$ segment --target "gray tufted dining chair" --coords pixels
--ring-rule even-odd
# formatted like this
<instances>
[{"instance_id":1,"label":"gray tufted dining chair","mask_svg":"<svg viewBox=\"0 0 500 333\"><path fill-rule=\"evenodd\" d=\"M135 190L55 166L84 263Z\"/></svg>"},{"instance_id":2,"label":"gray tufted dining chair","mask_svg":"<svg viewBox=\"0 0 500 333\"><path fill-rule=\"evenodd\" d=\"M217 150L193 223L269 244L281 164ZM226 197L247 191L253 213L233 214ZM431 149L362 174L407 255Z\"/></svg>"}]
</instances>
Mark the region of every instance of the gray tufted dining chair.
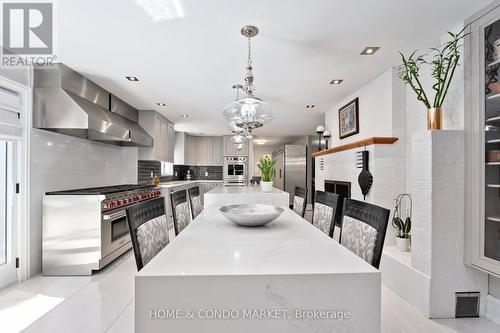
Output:
<instances>
[{"instance_id":1,"label":"gray tufted dining chair","mask_svg":"<svg viewBox=\"0 0 500 333\"><path fill-rule=\"evenodd\" d=\"M315 226L320 230L329 236L333 237L335 221L335 218L338 211L339 199L338 195L330 192L316 191L312 223Z\"/></svg>"},{"instance_id":2,"label":"gray tufted dining chair","mask_svg":"<svg viewBox=\"0 0 500 333\"><path fill-rule=\"evenodd\" d=\"M140 270L164 248L169 242L167 223L164 204L164 197L149 200L129 206L126 210L127 219L137 267L138 271Z\"/></svg>"},{"instance_id":3,"label":"gray tufted dining chair","mask_svg":"<svg viewBox=\"0 0 500 333\"><path fill-rule=\"evenodd\" d=\"M344 199L342 221L342 226L340 242L342 245L376 268L379 268L390 212L389 210L372 204L351 199Z\"/></svg>"},{"instance_id":4,"label":"gray tufted dining chair","mask_svg":"<svg viewBox=\"0 0 500 333\"><path fill-rule=\"evenodd\" d=\"M171 193L171 202L173 217L175 235L177 235L190 223L191 219L190 213L189 206L187 199L186 190L181 190L176 192Z\"/></svg>"},{"instance_id":5,"label":"gray tufted dining chair","mask_svg":"<svg viewBox=\"0 0 500 333\"><path fill-rule=\"evenodd\" d=\"M293 211L303 218L304 218L304 216L307 204L307 188L296 186L295 189L293 204Z\"/></svg>"},{"instance_id":6,"label":"gray tufted dining chair","mask_svg":"<svg viewBox=\"0 0 500 333\"><path fill-rule=\"evenodd\" d=\"M203 206L201 200L200 192L200 188L197 186L188 189L189 201L190 199L191 212L192 218L195 219L203 210Z\"/></svg>"}]
</instances>

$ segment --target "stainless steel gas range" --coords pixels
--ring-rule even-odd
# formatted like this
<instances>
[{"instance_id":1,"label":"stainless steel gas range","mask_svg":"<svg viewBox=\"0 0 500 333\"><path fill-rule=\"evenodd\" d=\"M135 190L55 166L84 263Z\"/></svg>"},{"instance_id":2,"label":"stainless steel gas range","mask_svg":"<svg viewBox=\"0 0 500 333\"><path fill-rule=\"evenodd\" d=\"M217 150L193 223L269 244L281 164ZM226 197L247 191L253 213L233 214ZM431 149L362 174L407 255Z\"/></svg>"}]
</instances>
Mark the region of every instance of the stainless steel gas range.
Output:
<instances>
[{"instance_id":1,"label":"stainless steel gas range","mask_svg":"<svg viewBox=\"0 0 500 333\"><path fill-rule=\"evenodd\" d=\"M120 185L107 187L89 188L63 191L47 192L43 198L43 260L43 275L91 275L93 271L101 269L130 248L131 243L125 209L129 206L141 201L148 200L161 195L160 191L151 185Z\"/></svg>"}]
</instances>

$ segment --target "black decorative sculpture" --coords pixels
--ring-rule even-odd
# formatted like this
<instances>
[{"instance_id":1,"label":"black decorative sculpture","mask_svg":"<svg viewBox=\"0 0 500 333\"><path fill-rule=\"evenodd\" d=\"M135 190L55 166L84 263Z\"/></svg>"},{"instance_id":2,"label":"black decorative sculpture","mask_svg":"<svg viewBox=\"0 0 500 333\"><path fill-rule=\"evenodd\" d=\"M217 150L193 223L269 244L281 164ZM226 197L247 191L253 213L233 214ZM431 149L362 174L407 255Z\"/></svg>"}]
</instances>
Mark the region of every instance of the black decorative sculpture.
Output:
<instances>
[{"instance_id":1,"label":"black decorative sculpture","mask_svg":"<svg viewBox=\"0 0 500 333\"><path fill-rule=\"evenodd\" d=\"M373 183L373 177L368 168L369 162L369 152L367 151L363 151L359 153L361 153L362 161L362 170L358 177L358 182L362 192L365 201L366 196L368 193Z\"/></svg>"}]
</instances>

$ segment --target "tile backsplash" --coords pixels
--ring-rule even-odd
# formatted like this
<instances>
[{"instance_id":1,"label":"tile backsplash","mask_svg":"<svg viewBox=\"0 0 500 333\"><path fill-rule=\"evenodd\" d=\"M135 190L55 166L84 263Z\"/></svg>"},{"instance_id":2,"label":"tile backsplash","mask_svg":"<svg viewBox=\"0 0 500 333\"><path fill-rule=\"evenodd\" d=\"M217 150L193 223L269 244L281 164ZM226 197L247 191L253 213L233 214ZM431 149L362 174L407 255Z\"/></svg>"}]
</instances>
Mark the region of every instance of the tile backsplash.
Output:
<instances>
[{"instance_id":1,"label":"tile backsplash","mask_svg":"<svg viewBox=\"0 0 500 333\"><path fill-rule=\"evenodd\" d=\"M160 181L184 180L188 169L191 170L192 178L194 180L222 180L223 176L222 166L199 166L177 165L173 166L174 176L161 176ZM152 171L154 175L160 175L161 169L161 164L159 161L149 160L138 160L138 182L150 181Z\"/></svg>"}]
</instances>

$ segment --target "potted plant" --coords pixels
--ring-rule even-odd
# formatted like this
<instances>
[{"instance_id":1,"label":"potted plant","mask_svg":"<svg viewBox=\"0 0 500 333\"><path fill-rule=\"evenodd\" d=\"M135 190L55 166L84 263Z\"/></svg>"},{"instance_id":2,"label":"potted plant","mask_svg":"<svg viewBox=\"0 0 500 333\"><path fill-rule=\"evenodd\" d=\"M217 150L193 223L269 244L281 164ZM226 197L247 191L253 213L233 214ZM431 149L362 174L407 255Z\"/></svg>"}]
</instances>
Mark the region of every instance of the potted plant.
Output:
<instances>
[{"instance_id":1,"label":"potted plant","mask_svg":"<svg viewBox=\"0 0 500 333\"><path fill-rule=\"evenodd\" d=\"M272 177L274 173L275 169L274 166L276 161L272 159L271 155L267 154L265 154L260 160L258 164L258 166L260 170L262 175L261 182L261 188L263 192L268 192L272 191L273 186Z\"/></svg>"},{"instance_id":2,"label":"potted plant","mask_svg":"<svg viewBox=\"0 0 500 333\"><path fill-rule=\"evenodd\" d=\"M442 129L443 123L443 112L442 107L452 80L456 69L459 65L461 42L466 35L465 31L468 26L466 26L460 32L456 34L449 32L450 40L443 44L441 48L431 48L431 53L424 55L416 55L416 51L407 57L400 52L403 64L399 68L399 76L402 81L410 86L417 96L417 99L423 103L427 109L427 130ZM429 99L430 95L427 94L420 81L420 70L426 65L432 67L431 75L435 81L432 87L435 93L433 100Z\"/></svg>"},{"instance_id":3,"label":"potted plant","mask_svg":"<svg viewBox=\"0 0 500 333\"><path fill-rule=\"evenodd\" d=\"M396 239L396 243L398 248L401 252L407 252L409 248L410 242L410 236L412 220L411 221L412 207L412 202L411 195L404 193L398 195L396 199L396 206L394 210L392 221L392 225L397 231Z\"/></svg>"}]
</instances>

